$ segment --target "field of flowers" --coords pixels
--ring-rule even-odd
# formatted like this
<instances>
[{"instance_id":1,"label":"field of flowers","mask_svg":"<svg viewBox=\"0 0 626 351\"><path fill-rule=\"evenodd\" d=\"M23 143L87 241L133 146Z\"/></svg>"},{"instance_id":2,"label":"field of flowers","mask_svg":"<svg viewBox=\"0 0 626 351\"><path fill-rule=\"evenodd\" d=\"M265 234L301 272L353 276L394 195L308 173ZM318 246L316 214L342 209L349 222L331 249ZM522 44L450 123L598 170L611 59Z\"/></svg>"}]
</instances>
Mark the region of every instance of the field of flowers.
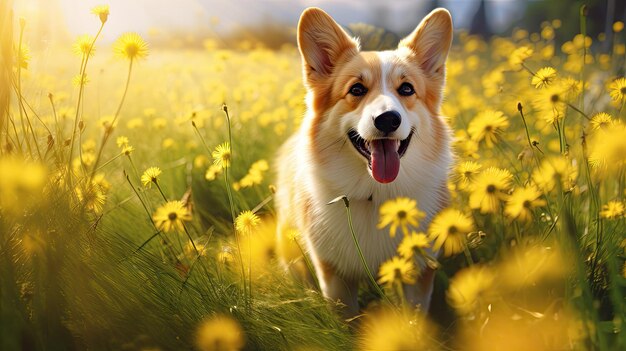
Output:
<instances>
[{"instance_id":1,"label":"field of flowers","mask_svg":"<svg viewBox=\"0 0 626 351\"><path fill-rule=\"evenodd\" d=\"M123 34L111 48L99 44L99 34L107 29L108 5L92 9L99 31L81 36L53 54L29 49L24 35L29 19L16 20L12 45L2 42L14 59L2 59L2 97L0 108L0 349L238 350L243 349L286 350L626 350L625 182L626 178L626 97L624 24L616 21L608 51L599 50L607 36L586 37L584 10L579 19L582 33L572 38L560 38L560 19L545 23L533 33L518 29L509 37L480 38L458 31L447 64L447 83L443 110L455 132L456 165L449 183L453 203L436 217L425 233L416 232L421 213L417 202L402 197L381 206L381 226L390 226L390 234L405 235L396 258L371 270L378 284L362 284L363 314L346 324L317 289L288 274L278 262L278 252L303 271L311 268L302 242L295 230L279 248L275 238L274 207L275 151L300 123L305 110L299 53L294 45L272 51L250 42L239 50L222 49L208 42L205 50L152 49L145 39L134 33ZM422 260L438 268L433 306L428 316L403 304L399 283L414 283ZM441 258L424 257L424 247L443 248Z\"/></svg>"}]
</instances>

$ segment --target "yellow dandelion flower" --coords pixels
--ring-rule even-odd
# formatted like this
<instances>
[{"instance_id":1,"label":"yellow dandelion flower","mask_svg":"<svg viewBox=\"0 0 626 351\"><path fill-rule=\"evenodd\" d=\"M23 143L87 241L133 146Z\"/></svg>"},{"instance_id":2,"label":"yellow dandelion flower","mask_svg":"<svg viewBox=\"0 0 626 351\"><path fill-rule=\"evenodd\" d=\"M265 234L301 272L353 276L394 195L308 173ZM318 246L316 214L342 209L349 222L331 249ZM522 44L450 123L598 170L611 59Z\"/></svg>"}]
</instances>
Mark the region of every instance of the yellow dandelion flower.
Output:
<instances>
[{"instance_id":1,"label":"yellow dandelion flower","mask_svg":"<svg viewBox=\"0 0 626 351\"><path fill-rule=\"evenodd\" d=\"M508 61L510 66L514 70L520 70L524 61L531 57L533 53L533 49L527 46L523 46L514 50L509 57Z\"/></svg>"},{"instance_id":2,"label":"yellow dandelion flower","mask_svg":"<svg viewBox=\"0 0 626 351\"><path fill-rule=\"evenodd\" d=\"M500 135L509 125L508 119L501 111L487 110L480 113L469 123L468 130L472 140L476 142L484 141L486 146L489 148L493 147L500 137Z\"/></svg>"},{"instance_id":3,"label":"yellow dandelion flower","mask_svg":"<svg viewBox=\"0 0 626 351\"><path fill-rule=\"evenodd\" d=\"M27 162L24 158L4 157L0 157L0 211L8 210L18 212L33 199L39 199L43 197L42 193L48 177L46 168L42 164Z\"/></svg>"},{"instance_id":4,"label":"yellow dandelion flower","mask_svg":"<svg viewBox=\"0 0 626 351\"><path fill-rule=\"evenodd\" d=\"M116 138L116 145L119 147L117 148L122 148L128 145L129 143L129 139L125 136L120 136Z\"/></svg>"},{"instance_id":5,"label":"yellow dandelion flower","mask_svg":"<svg viewBox=\"0 0 626 351\"><path fill-rule=\"evenodd\" d=\"M157 118L153 120L152 124L153 128L158 129L164 129L166 126L167 128L168 120L164 118L163 118Z\"/></svg>"},{"instance_id":6,"label":"yellow dandelion flower","mask_svg":"<svg viewBox=\"0 0 626 351\"><path fill-rule=\"evenodd\" d=\"M216 147L216 149L212 152L212 156L214 159L214 164L222 169L230 167L231 157L231 151L229 142L224 142Z\"/></svg>"},{"instance_id":7,"label":"yellow dandelion flower","mask_svg":"<svg viewBox=\"0 0 626 351\"><path fill-rule=\"evenodd\" d=\"M260 223L260 218L255 214L251 211L247 210L240 213L237 217L235 221L235 227L238 232L247 235L252 234L255 229Z\"/></svg>"},{"instance_id":8,"label":"yellow dandelion flower","mask_svg":"<svg viewBox=\"0 0 626 351\"><path fill-rule=\"evenodd\" d=\"M573 160L571 161L564 157L552 157L544 160L538 168L534 170L531 177L533 181L538 188L545 193L551 191L555 187L557 178L561 179L563 188L567 190L575 186L576 180L578 175L578 171Z\"/></svg>"},{"instance_id":9,"label":"yellow dandelion flower","mask_svg":"<svg viewBox=\"0 0 626 351\"><path fill-rule=\"evenodd\" d=\"M548 25L543 28L541 32L541 37L546 40L550 40L554 39L555 33L553 27L552 27Z\"/></svg>"},{"instance_id":10,"label":"yellow dandelion flower","mask_svg":"<svg viewBox=\"0 0 626 351\"><path fill-rule=\"evenodd\" d=\"M158 208L153 216L153 219L158 229L167 232L174 230L183 231L183 221L191 221L192 216L188 209L181 201L176 200L174 201L170 201Z\"/></svg>"},{"instance_id":11,"label":"yellow dandelion flower","mask_svg":"<svg viewBox=\"0 0 626 351\"><path fill-rule=\"evenodd\" d=\"M601 173L608 172L619 171L626 162L626 126L622 124L614 124L590 137L589 146L589 161L595 170Z\"/></svg>"},{"instance_id":12,"label":"yellow dandelion flower","mask_svg":"<svg viewBox=\"0 0 626 351\"><path fill-rule=\"evenodd\" d=\"M266 171L269 169L269 165L267 161L263 159L256 161L251 167L251 169L259 171Z\"/></svg>"},{"instance_id":13,"label":"yellow dandelion flower","mask_svg":"<svg viewBox=\"0 0 626 351\"><path fill-rule=\"evenodd\" d=\"M286 231L286 236L289 240L293 241L297 241L301 236L300 230L294 229L293 228Z\"/></svg>"},{"instance_id":14,"label":"yellow dandelion flower","mask_svg":"<svg viewBox=\"0 0 626 351\"><path fill-rule=\"evenodd\" d=\"M176 141L172 138L167 138L163 140L162 144L162 148L164 149L168 149L172 148L176 146Z\"/></svg>"},{"instance_id":15,"label":"yellow dandelion flower","mask_svg":"<svg viewBox=\"0 0 626 351\"><path fill-rule=\"evenodd\" d=\"M615 33L617 33L621 32L624 28L624 22L620 21L616 21L615 23L614 21L612 28Z\"/></svg>"},{"instance_id":16,"label":"yellow dandelion flower","mask_svg":"<svg viewBox=\"0 0 626 351\"><path fill-rule=\"evenodd\" d=\"M80 186L76 187L75 192L78 199L81 203L84 208L97 214L101 213L106 200L106 196L100 186L92 186L85 187L87 186Z\"/></svg>"},{"instance_id":17,"label":"yellow dandelion flower","mask_svg":"<svg viewBox=\"0 0 626 351\"><path fill-rule=\"evenodd\" d=\"M592 130L596 130L605 129L614 123L614 122L611 115L607 113L603 112L602 112L595 114L591 119L590 123Z\"/></svg>"},{"instance_id":18,"label":"yellow dandelion flower","mask_svg":"<svg viewBox=\"0 0 626 351\"><path fill-rule=\"evenodd\" d=\"M151 187L152 182L153 183L157 184L158 178L162 172L159 167L151 167L147 169L146 169L142 175L141 177L141 181L143 185L143 186L148 188Z\"/></svg>"},{"instance_id":19,"label":"yellow dandelion flower","mask_svg":"<svg viewBox=\"0 0 626 351\"><path fill-rule=\"evenodd\" d=\"M609 86L609 92L612 100L618 102L622 102L626 101L626 78L622 77L621 78L615 79Z\"/></svg>"},{"instance_id":20,"label":"yellow dandelion flower","mask_svg":"<svg viewBox=\"0 0 626 351\"><path fill-rule=\"evenodd\" d=\"M221 174L222 170L221 166L215 165L210 165L205 173L205 179L209 181L215 180L218 175Z\"/></svg>"},{"instance_id":21,"label":"yellow dandelion flower","mask_svg":"<svg viewBox=\"0 0 626 351\"><path fill-rule=\"evenodd\" d=\"M545 67L538 70L532 78L531 83L535 88L540 89L548 86L552 84L556 78L557 74L556 70L551 67Z\"/></svg>"},{"instance_id":22,"label":"yellow dandelion flower","mask_svg":"<svg viewBox=\"0 0 626 351\"><path fill-rule=\"evenodd\" d=\"M386 201L380 208L380 221L377 227L380 229L390 225L390 237L395 237L398 227L401 228L404 235L409 235L408 227L411 226L415 228L419 227L419 221L425 217L425 213L421 212L417 207L417 201L404 197L400 197L395 199Z\"/></svg>"},{"instance_id":23,"label":"yellow dandelion flower","mask_svg":"<svg viewBox=\"0 0 626 351\"><path fill-rule=\"evenodd\" d=\"M566 94L562 85L558 84L549 86L545 89L540 90L536 97L532 102L533 106L538 110L541 117L548 123L552 124L563 119L565 115L567 107L567 103Z\"/></svg>"},{"instance_id":24,"label":"yellow dandelion flower","mask_svg":"<svg viewBox=\"0 0 626 351\"><path fill-rule=\"evenodd\" d=\"M474 178L479 172L482 167L481 165L473 161L464 161L459 164L456 168L456 182L460 189L467 189L470 185L474 179Z\"/></svg>"},{"instance_id":25,"label":"yellow dandelion flower","mask_svg":"<svg viewBox=\"0 0 626 351\"><path fill-rule=\"evenodd\" d=\"M73 50L76 55L85 57L86 56L92 56L95 54L94 37L88 34L84 34L77 37L77 38L73 45Z\"/></svg>"},{"instance_id":26,"label":"yellow dandelion flower","mask_svg":"<svg viewBox=\"0 0 626 351\"><path fill-rule=\"evenodd\" d=\"M537 207L546 206L546 201L540 198L542 194L533 186L528 186L515 189L507 201L507 203L504 211L506 216L512 219L516 219L522 222L528 222L532 220L532 209Z\"/></svg>"},{"instance_id":27,"label":"yellow dandelion flower","mask_svg":"<svg viewBox=\"0 0 626 351\"><path fill-rule=\"evenodd\" d=\"M603 205L602 209L600 212L600 216L607 219L616 219L624 216L624 203L620 201L609 201L607 204Z\"/></svg>"},{"instance_id":28,"label":"yellow dandelion flower","mask_svg":"<svg viewBox=\"0 0 626 351\"><path fill-rule=\"evenodd\" d=\"M429 239L434 241L433 248L436 252L443 248L444 256L451 256L463 251L465 247L468 234L474 230L474 224L472 219L460 211L452 208L447 208L442 211L433 218L428 231L429 235Z\"/></svg>"},{"instance_id":29,"label":"yellow dandelion flower","mask_svg":"<svg viewBox=\"0 0 626 351\"><path fill-rule=\"evenodd\" d=\"M374 313L366 313L363 317L359 333L358 350L369 351L379 351L430 350L437 350L442 347L437 340L437 333L436 329L427 319L423 313L409 313L406 311L399 312L395 310L387 309L379 310Z\"/></svg>"},{"instance_id":30,"label":"yellow dandelion flower","mask_svg":"<svg viewBox=\"0 0 626 351\"><path fill-rule=\"evenodd\" d=\"M463 142L458 144L457 145L462 153L462 156L469 158L478 159L479 157L478 152L479 148L479 144L475 141L470 139L468 139Z\"/></svg>"},{"instance_id":31,"label":"yellow dandelion flower","mask_svg":"<svg viewBox=\"0 0 626 351\"><path fill-rule=\"evenodd\" d=\"M87 74L77 74L79 75L75 75L72 79L72 84L77 87L79 87L87 85L90 81L89 76L88 78Z\"/></svg>"},{"instance_id":32,"label":"yellow dandelion flower","mask_svg":"<svg viewBox=\"0 0 626 351\"><path fill-rule=\"evenodd\" d=\"M400 256L406 259L413 259L417 255L423 255L423 250L430 246L430 241L426 234L413 232L409 235L404 237L404 238L398 247L397 251Z\"/></svg>"},{"instance_id":33,"label":"yellow dandelion flower","mask_svg":"<svg viewBox=\"0 0 626 351\"><path fill-rule=\"evenodd\" d=\"M97 186L105 193L111 188L111 184L107 181L104 174L103 173L99 173L94 176L92 183Z\"/></svg>"},{"instance_id":34,"label":"yellow dandelion flower","mask_svg":"<svg viewBox=\"0 0 626 351\"><path fill-rule=\"evenodd\" d=\"M582 91L582 81L578 80L571 77L568 77L557 82L560 86L566 99L572 100L576 98Z\"/></svg>"},{"instance_id":35,"label":"yellow dandelion flower","mask_svg":"<svg viewBox=\"0 0 626 351\"><path fill-rule=\"evenodd\" d=\"M496 277L494 272L486 267L482 266L472 266L456 273L450 280L450 284L446 294L448 304L455 309L458 314L462 316L472 316L487 308L493 293L493 287L495 284Z\"/></svg>"},{"instance_id":36,"label":"yellow dandelion flower","mask_svg":"<svg viewBox=\"0 0 626 351\"><path fill-rule=\"evenodd\" d=\"M196 332L196 346L201 351L235 351L243 349L245 345L244 333L241 327L237 321L231 317L226 315L217 315L206 319L200 324Z\"/></svg>"},{"instance_id":37,"label":"yellow dandelion flower","mask_svg":"<svg viewBox=\"0 0 626 351\"><path fill-rule=\"evenodd\" d=\"M121 154L128 156L135 150L133 146L131 145L126 145L122 147Z\"/></svg>"},{"instance_id":38,"label":"yellow dandelion flower","mask_svg":"<svg viewBox=\"0 0 626 351\"><path fill-rule=\"evenodd\" d=\"M107 20L109 15L110 8L109 10L109 5L99 5L97 6L96 6L91 9L91 13L97 16L100 20L103 25Z\"/></svg>"},{"instance_id":39,"label":"yellow dandelion flower","mask_svg":"<svg viewBox=\"0 0 626 351\"><path fill-rule=\"evenodd\" d=\"M418 275L414 263L410 260L409 260L395 256L388 260L381 265L379 271L379 278L378 283L383 285L387 284L391 285L396 282L400 282L404 284L415 284Z\"/></svg>"},{"instance_id":40,"label":"yellow dandelion flower","mask_svg":"<svg viewBox=\"0 0 626 351\"><path fill-rule=\"evenodd\" d=\"M144 122L142 118L132 118L126 124L128 129L132 129L139 128L143 127Z\"/></svg>"},{"instance_id":41,"label":"yellow dandelion flower","mask_svg":"<svg viewBox=\"0 0 626 351\"><path fill-rule=\"evenodd\" d=\"M118 38L114 45L113 49L116 56L125 59L132 60L145 58L148 54L148 46L141 36L139 34L130 32L123 34Z\"/></svg>"},{"instance_id":42,"label":"yellow dandelion flower","mask_svg":"<svg viewBox=\"0 0 626 351\"><path fill-rule=\"evenodd\" d=\"M91 152L95 151L96 145L96 141L92 139L88 139L80 146L82 146L83 152Z\"/></svg>"},{"instance_id":43,"label":"yellow dandelion flower","mask_svg":"<svg viewBox=\"0 0 626 351\"><path fill-rule=\"evenodd\" d=\"M494 167L489 167L479 174L475 179L471 186L471 192L469 200L469 204L472 209L480 209L480 213L495 213L499 206L499 200L506 200L506 192L510 186L512 175L508 170Z\"/></svg>"},{"instance_id":44,"label":"yellow dandelion flower","mask_svg":"<svg viewBox=\"0 0 626 351\"><path fill-rule=\"evenodd\" d=\"M269 165L266 160L260 160L252 164L248 172L237 184L239 188L243 188L250 187L261 184L263 180L263 173L269 169Z\"/></svg>"}]
</instances>

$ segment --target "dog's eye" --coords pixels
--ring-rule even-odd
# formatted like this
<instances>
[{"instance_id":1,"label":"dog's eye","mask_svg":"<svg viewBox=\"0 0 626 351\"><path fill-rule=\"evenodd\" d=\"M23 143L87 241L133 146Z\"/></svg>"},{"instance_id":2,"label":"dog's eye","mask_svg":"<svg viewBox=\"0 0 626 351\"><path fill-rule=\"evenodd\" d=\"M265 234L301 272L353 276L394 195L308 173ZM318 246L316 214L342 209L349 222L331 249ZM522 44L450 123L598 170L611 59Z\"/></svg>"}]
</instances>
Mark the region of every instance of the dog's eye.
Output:
<instances>
[{"instance_id":1,"label":"dog's eye","mask_svg":"<svg viewBox=\"0 0 626 351\"><path fill-rule=\"evenodd\" d=\"M402 83L398 90L397 90L400 95L405 96L409 96L415 94L415 91L413 86L409 83L405 83Z\"/></svg>"},{"instance_id":2,"label":"dog's eye","mask_svg":"<svg viewBox=\"0 0 626 351\"><path fill-rule=\"evenodd\" d=\"M367 88L360 83L356 83L350 87L349 93L354 96L358 96L357 97L365 95L367 92Z\"/></svg>"}]
</instances>

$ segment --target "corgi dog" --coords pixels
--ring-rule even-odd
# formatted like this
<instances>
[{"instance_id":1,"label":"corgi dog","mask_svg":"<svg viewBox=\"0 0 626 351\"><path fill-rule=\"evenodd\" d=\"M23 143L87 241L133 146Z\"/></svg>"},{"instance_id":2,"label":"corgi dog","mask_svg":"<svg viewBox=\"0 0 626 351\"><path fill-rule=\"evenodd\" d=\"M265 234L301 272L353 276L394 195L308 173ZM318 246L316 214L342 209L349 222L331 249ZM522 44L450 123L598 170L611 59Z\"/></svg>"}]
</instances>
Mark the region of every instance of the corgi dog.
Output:
<instances>
[{"instance_id":1,"label":"corgi dog","mask_svg":"<svg viewBox=\"0 0 626 351\"><path fill-rule=\"evenodd\" d=\"M290 230L297 230L314 267L322 293L326 298L344 304L344 316L355 316L359 311L357 296L359 283L368 278L350 233L345 208L328 202L344 194L349 200L356 236L371 271L376 275L381 264L394 256L403 235L390 237L388 228L377 229L380 206L387 201L401 196L417 200L419 209L427 215L418 228L424 232L433 216L449 204L447 181L453 158L451 147L451 132L440 111L445 80L445 62L451 45L453 28L450 13L444 9L435 9L392 51L360 52L358 40L351 38L323 9L309 8L302 13L296 34L303 67L303 80L307 90L307 113L298 131L282 146L278 156L278 174L276 195L278 243L280 248ZM408 302L427 312L433 288L434 270L426 267L421 272L417 284L404 286L404 295Z\"/></svg>"}]
</instances>

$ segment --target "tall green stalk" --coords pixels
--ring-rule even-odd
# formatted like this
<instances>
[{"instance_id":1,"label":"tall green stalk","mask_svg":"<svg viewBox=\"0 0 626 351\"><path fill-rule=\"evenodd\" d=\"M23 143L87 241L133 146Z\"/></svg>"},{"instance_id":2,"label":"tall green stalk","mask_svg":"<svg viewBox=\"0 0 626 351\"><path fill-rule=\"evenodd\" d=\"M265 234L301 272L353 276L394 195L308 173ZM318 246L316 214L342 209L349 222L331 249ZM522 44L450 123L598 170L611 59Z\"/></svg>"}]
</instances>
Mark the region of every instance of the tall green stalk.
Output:
<instances>
[{"instance_id":1,"label":"tall green stalk","mask_svg":"<svg viewBox=\"0 0 626 351\"><path fill-rule=\"evenodd\" d=\"M391 305L393 304L382 290L376 281L367 263L357 238L355 232L352 219L349 202L349 200L345 195L335 199L328 204L330 204L343 200L346 211L350 232L357 251L359 257L363 267L369 279L370 283L384 300Z\"/></svg>"},{"instance_id":2,"label":"tall green stalk","mask_svg":"<svg viewBox=\"0 0 626 351\"><path fill-rule=\"evenodd\" d=\"M97 156L94 163L92 171L90 177L90 181L92 180L98 167L106 143L112 134L115 124L118 118L125 101L127 94L131 77L134 59L130 59L129 67L127 77L123 94L114 116L109 127L105 129L100 145Z\"/></svg>"},{"instance_id":3,"label":"tall green stalk","mask_svg":"<svg viewBox=\"0 0 626 351\"><path fill-rule=\"evenodd\" d=\"M251 291L249 291L249 286L251 283L251 275L249 278L249 284L246 281L246 276L243 262L241 249L240 236L236 229L235 222L236 217L234 203L229 176L229 167L224 167L224 174L225 184L229 200L230 211L231 211L232 226L235 238L241 269L245 295L249 295L246 298L247 304L249 304L249 299L251 296ZM231 162L232 164L233 147L231 121L227 106L225 103L222 107L227 120L228 132L229 145L231 157Z\"/></svg>"},{"instance_id":4,"label":"tall green stalk","mask_svg":"<svg viewBox=\"0 0 626 351\"><path fill-rule=\"evenodd\" d=\"M72 176L72 168L71 166L72 162L75 139L77 131L81 108L83 100L84 88L84 84L87 65L92 51L95 44L103 29L105 22L102 22L100 27L98 31L91 44L87 54L83 55L83 60L82 58L79 74L81 78L80 82L79 93L77 101L76 112L74 120L73 129L71 137L69 153L68 160L68 179L71 187Z\"/></svg>"}]
</instances>

